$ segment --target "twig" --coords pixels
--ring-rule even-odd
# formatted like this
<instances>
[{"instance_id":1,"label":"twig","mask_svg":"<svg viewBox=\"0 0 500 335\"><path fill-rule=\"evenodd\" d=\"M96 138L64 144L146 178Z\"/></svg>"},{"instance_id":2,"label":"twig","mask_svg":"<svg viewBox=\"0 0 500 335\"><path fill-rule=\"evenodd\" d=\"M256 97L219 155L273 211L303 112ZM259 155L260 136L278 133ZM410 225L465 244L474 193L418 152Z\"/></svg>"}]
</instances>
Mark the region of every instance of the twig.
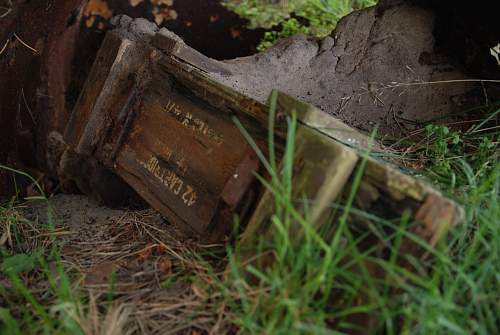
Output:
<instances>
[{"instance_id":1,"label":"twig","mask_svg":"<svg viewBox=\"0 0 500 335\"><path fill-rule=\"evenodd\" d=\"M489 102L488 93L485 86L483 82L481 82L481 84L483 92L485 99L486 106L489 107Z\"/></svg>"},{"instance_id":2,"label":"twig","mask_svg":"<svg viewBox=\"0 0 500 335\"><path fill-rule=\"evenodd\" d=\"M0 15L0 18L3 18L7 16L12 12L13 8L12 1L10 0L8 0L9 7L0 7L0 8L5 9L6 9L6 11Z\"/></svg>"},{"instance_id":3,"label":"twig","mask_svg":"<svg viewBox=\"0 0 500 335\"><path fill-rule=\"evenodd\" d=\"M360 98L363 95L370 94L370 96L377 96L376 93L384 90L391 89L393 90L400 87L412 87L417 86L440 85L445 84L468 83L480 83L484 86L485 83L490 83L500 84L500 80L486 79L457 79L455 80L448 80L420 82L404 83L392 82L388 84L379 83L379 88L375 87L375 83L370 83L367 88L361 88L365 90L365 92L359 94ZM398 95L401 95L407 91L405 90Z\"/></svg>"},{"instance_id":4,"label":"twig","mask_svg":"<svg viewBox=\"0 0 500 335\"><path fill-rule=\"evenodd\" d=\"M32 47L30 46L25 42L15 33L12 35L24 46L30 50L35 53L38 53L38 51Z\"/></svg>"},{"instance_id":5,"label":"twig","mask_svg":"<svg viewBox=\"0 0 500 335\"><path fill-rule=\"evenodd\" d=\"M486 128L475 130L470 132L469 134L472 134L482 132L493 130L495 130L500 128L500 126L495 126L493 127Z\"/></svg>"},{"instance_id":6,"label":"twig","mask_svg":"<svg viewBox=\"0 0 500 335\"><path fill-rule=\"evenodd\" d=\"M1 56L7 47L10 41L10 39L7 39L7 40L4 45L0 51L0 54Z\"/></svg>"},{"instance_id":7,"label":"twig","mask_svg":"<svg viewBox=\"0 0 500 335\"><path fill-rule=\"evenodd\" d=\"M36 122L31 110L31 109L28 104L24 92L24 88L21 88L21 94L26 108L34 124L36 124Z\"/></svg>"},{"instance_id":8,"label":"twig","mask_svg":"<svg viewBox=\"0 0 500 335\"><path fill-rule=\"evenodd\" d=\"M389 85L383 88L388 88L405 87L412 86L418 86L433 85L440 84L461 83L473 82L484 83L499 83L500 85L500 80L477 79L456 79L458 80L454 80L432 81L426 82L404 83L397 83L393 85Z\"/></svg>"}]
</instances>

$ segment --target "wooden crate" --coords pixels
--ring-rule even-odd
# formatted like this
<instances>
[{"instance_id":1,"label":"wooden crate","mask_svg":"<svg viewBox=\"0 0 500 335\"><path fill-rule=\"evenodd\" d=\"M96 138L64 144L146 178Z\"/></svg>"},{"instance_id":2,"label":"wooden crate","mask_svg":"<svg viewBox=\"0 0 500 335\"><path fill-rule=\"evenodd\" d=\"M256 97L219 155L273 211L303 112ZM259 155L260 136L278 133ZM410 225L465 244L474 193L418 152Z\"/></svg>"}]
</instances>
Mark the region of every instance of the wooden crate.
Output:
<instances>
[{"instance_id":1,"label":"wooden crate","mask_svg":"<svg viewBox=\"0 0 500 335\"><path fill-rule=\"evenodd\" d=\"M332 204L338 202L342 194L348 195L353 186L353 180L358 167L363 164L362 177L354 202L354 208L386 220L397 220L407 212L414 223L411 227L411 232L433 245L441 239L449 228L459 223L463 218L462 208L423 181L404 174L395 167L374 158L369 155L382 149L368 137L355 131L341 122L325 114L309 104L303 102L279 92L277 100L278 113L290 114L294 110L302 124L298 127L294 160L294 201L297 205L307 198L309 219L315 226L323 224L330 218L328 214L332 211ZM244 242L250 243L259 238L263 232L268 232L269 217L274 211L272 191L266 190L242 238ZM359 215L350 215L350 225L367 228L367 219ZM416 244L407 242L403 247L410 251L424 253Z\"/></svg>"},{"instance_id":2,"label":"wooden crate","mask_svg":"<svg viewBox=\"0 0 500 335\"><path fill-rule=\"evenodd\" d=\"M108 33L66 130L65 137L70 153L84 159L92 159L119 176L153 207L163 214L168 220L197 234L205 239L219 239L231 230L235 213L249 224L244 238L250 240L266 229L268 215L272 212L270 197L255 178L256 173L265 176L265 172L255 152L234 122L237 118L263 153L267 155L268 107L214 80L210 73L230 75L223 63L206 58L163 29L154 35L150 43L131 39L117 31ZM329 206L349 184L354 170L361 161L359 150L370 146L370 139L331 116L280 92L276 125L276 153L281 158L286 128L284 115L296 111L299 121L296 158L295 193L298 198L304 195L314 201L311 220L318 224L324 222ZM404 175L385 164L369 158L357 201L363 209L388 217L401 215L404 210L410 210L415 218L423 223L422 235L434 242L444 230L460 220L461 212L459 207L419 181ZM69 165L63 159L61 173L68 175ZM380 150L374 143L371 150Z\"/></svg>"}]
</instances>

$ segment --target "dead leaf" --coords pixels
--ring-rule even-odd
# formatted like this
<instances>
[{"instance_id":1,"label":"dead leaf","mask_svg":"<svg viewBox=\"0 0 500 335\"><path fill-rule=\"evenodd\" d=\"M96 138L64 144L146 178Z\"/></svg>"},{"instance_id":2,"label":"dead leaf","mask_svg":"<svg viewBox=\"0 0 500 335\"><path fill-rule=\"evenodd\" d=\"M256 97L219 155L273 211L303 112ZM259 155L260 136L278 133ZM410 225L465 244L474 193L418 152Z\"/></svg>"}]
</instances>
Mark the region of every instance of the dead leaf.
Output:
<instances>
[{"instance_id":1,"label":"dead leaf","mask_svg":"<svg viewBox=\"0 0 500 335\"><path fill-rule=\"evenodd\" d=\"M137 259L138 262L141 263L147 260L152 254L152 247L148 247L139 252Z\"/></svg>"},{"instance_id":2,"label":"dead leaf","mask_svg":"<svg viewBox=\"0 0 500 335\"><path fill-rule=\"evenodd\" d=\"M95 16L91 16L85 21L87 28L91 28L93 25L95 21Z\"/></svg>"},{"instance_id":3,"label":"dead leaf","mask_svg":"<svg viewBox=\"0 0 500 335\"><path fill-rule=\"evenodd\" d=\"M172 20L176 20L178 18L178 14L175 10L171 9L169 11L169 19Z\"/></svg>"},{"instance_id":4,"label":"dead leaf","mask_svg":"<svg viewBox=\"0 0 500 335\"><path fill-rule=\"evenodd\" d=\"M112 273L115 271L116 265L114 262L105 262L97 265L93 267L87 272L87 276L85 280L85 284L88 285L104 284L109 282L111 279Z\"/></svg>"},{"instance_id":5,"label":"dead leaf","mask_svg":"<svg viewBox=\"0 0 500 335\"><path fill-rule=\"evenodd\" d=\"M170 274L172 269L172 262L167 258L164 257L159 260L158 265L159 270L164 274Z\"/></svg>"},{"instance_id":6,"label":"dead leaf","mask_svg":"<svg viewBox=\"0 0 500 335\"><path fill-rule=\"evenodd\" d=\"M151 0L151 3L156 6L160 6L164 5L165 6L173 6L174 1L172 0Z\"/></svg>"},{"instance_id":7,"label":"dead leaf","mask_svg":"<svg viewBox=\"0 0 500 335\"><path fill-rule=\"evenodd\" d=\"M237 29L233 27L231 27L230 30L231 37L234 39L239 38L241 36L241 32Z\"/></svg>"},{"instance_id":8,"label":"dead leaf","mask_svg":"<svg viewBox=\"0 0 500 335\"><path fill-rule=\"evenodd\" d=\"M176 11L172 9L158 7L154 7L152 13L155 19L155 23L159 26L165 21L171 20L175 20L179 17Z\"/></svg>"}]
</instances>

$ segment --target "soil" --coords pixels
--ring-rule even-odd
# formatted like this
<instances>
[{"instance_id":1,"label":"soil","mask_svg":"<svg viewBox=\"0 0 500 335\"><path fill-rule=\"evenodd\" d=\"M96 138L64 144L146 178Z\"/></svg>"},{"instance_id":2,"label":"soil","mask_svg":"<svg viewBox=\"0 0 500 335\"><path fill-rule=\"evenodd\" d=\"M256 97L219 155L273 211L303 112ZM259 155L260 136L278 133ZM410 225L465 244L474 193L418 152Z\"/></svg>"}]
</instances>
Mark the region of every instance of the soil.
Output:
<instances>
[{"instance_id":1,"label":"soil","mask_svg":"<svg viewBox=\"0 0 500 335\"><path fill-rule=\"evenodd\" d=\"M218 79L240 91L264 102L273 88L278 89L308 102L354 127L369 132L378 127L379 133L401 137L414 126L432 120L452 120L463 115L463 111L485 103L485 97L492 98L499 95L499 89L492 86L468 81L469 76L455 65L455 60L439 51L434 34L436 15L434 11L405 3L383 9L371 8L353 13L341 20L331 37L320 41L302 36L285 39L269 50L263 53L226 62L228 68L232 75L213 75Z\"/></svg>"}]
</instances>

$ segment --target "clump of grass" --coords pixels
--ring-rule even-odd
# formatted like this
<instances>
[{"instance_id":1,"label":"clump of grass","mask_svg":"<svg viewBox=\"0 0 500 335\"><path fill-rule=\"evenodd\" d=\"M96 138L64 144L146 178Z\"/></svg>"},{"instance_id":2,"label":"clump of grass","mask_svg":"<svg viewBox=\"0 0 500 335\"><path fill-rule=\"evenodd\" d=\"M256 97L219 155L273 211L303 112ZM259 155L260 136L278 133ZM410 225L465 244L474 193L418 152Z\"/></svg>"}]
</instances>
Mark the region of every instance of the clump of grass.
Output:
<instances>
[{"instance_id":1,"label":"clump of grass","mask_svg":"<svg viewBox=\"0 0 500 335\"><path fill-rule=\"evenodd\" d=\"M248 0L226 0L222 3L228 8L249 21L249 27L253 29L258 28L273 29L266 33L258 48L259 51L265 50L274 44L277 39L294 35L299 33L319 37L325 37L331 33L340 19L354 10L365 8L376 4L376 0L296 0L278 1Z\"/></svg>"},{"instance_id":2,"label":"clump of grass","mask_svg":"<svg viewBox=\"0 0 500 335\"><path fill-rule=\"evenodd\" d=\"M0 329L4 333L9 334L34 333L65 333L82 334L81 329L72 314L74 309L82 307L82 302L78 296L78 291L70 285L69 275L64 268L55 237L55 230L54 213L51 207L47 206L47 224L38 224L24 219L15 206L15 200L0 205L0 231L1 235L0 252L1 260L0 277L2 281L0 288L0 318L3 323ZM34 179L25 173L0 165L1 169L22 175L32 181L40 195L29 199L47 201L42 189ZM37 283L31 286L27 283ZM53 265L52 270L49 264Z\"/></svg>"},{"instance_id":3,"label":"clump of grass","mask_svg":"<svg viewBox=\"0 0 500 335\"><path fill-rule=\"evenodd\" d=\"M414 333L419 334L494 334L500 331L499 277L500 264L500 206L498 201L500 190L500 165L498 158L499 128L497 124L498 105L486 109L485 116L464 130L453 129L440 125L427 125L417 132L420 136L406 146L401 159L423 159L423 169L417 173L429 179L464 206L467 214L466 221L451 230L447 238L436 246L432 246L410 233L410 218L406 214L398 221L388 222L356 208L350 199L357 193L356 181L348 191L347 203L331 205L337 213L336 219L321 227L314 227L291 200L295 119L289 119L287 146L281 169L277 169L272 150L269 158L261 156L272 180L264 185L274 194L275 211L269 220L272 233L256 239L256 243L252 245L238 243L228 249L228 267L222 279L214 280L230 319L242 333L259 334L315 333L320 334L357 331L378 334ZM355 235L347 222L348 215L362 215L375 225L392 228L392 233L381 237L390 250L383 259L375 253L376 246L366 247L366 235ZM409 239L425 249L431 257L424 259L417 259L402 252L402 244ZM354 180L360 180L363 174L362 163L355 174ZM401 264L401 258L412 264L413 272ZM374 268L383 269L384 276L374 276ZM303 229L299 232L289 227L298 223Z\"/></svg>"},{"instance_id":4,"label":"clump of grass","mask_svg":"<svg viewBox=\"0 0 500 335\"><path fill-rule=\"evenodd\" d=\"M500 113L500 102L487 107L473 109L474 116L480 115L482 118L473 122L453 123L454 128L444 125L428 125L416 132L405 152L404 159L422 160L424 168L419 173L429 179L462 204L466 211L466 221L451 231L448 240L438 249L441 255L424 278L432 284L431 289L425 290L413 288L408 291L408 300L400 307L403 315L410 331L421 333L432 333L491 334L500 332L500 290L498 274L500 270L500 165L499 158L500 128L497 117Z\"/></svg>"},{"instance_id":5,"label":"clump of grass","mask_svg":"<svg viewBox=\"0 0 500 335\"><path fill-rule=\"evenodd\" d=\"M454 124L454 129L441 125L427 125L422 130L424 137L416 138L406 151L411 157L424 161L424 171L420 172L463 205L466 211L466 222L451 231L447 243L442 245L439 250L442 255L425 278L434 285L431 290L423 290L413 289L408 291L411 303L401 307L407 320L412 320L415 325L410 330L425 333L498 333L500 325L499 318L500 313L498 277L500 266L500 209L499 201L500 189L500 166L499 157L500 129L498 123L500 104L496 103L491 106L473 110L474 115L483 115L482 119L472 122Z\"/></svg>"},{"instance_id":6,"label":"clump of grass","mask_svg":"<svg viewBox=\"0 0 500 335\"><path fill-rule=\"evenodd\" d=\"M45 219L32 221L25 218L23 205L19 205L19 200L14 198L8 202L0 204L0 334L14 335L27 334L71 334L76 335L121 334L129 313L123 305L110 305L104 310L98 306L94 296L86 297L80 285L82 274L73 267L69 267L62 256L58 236L65 235L65 231L56 225L56 215L41 187L34 178L24 172L0 165L0 169L23 176L31 181L39 195L26 198L25 200L41 202L46 205Z\"/></svg>"}]
</instances>

